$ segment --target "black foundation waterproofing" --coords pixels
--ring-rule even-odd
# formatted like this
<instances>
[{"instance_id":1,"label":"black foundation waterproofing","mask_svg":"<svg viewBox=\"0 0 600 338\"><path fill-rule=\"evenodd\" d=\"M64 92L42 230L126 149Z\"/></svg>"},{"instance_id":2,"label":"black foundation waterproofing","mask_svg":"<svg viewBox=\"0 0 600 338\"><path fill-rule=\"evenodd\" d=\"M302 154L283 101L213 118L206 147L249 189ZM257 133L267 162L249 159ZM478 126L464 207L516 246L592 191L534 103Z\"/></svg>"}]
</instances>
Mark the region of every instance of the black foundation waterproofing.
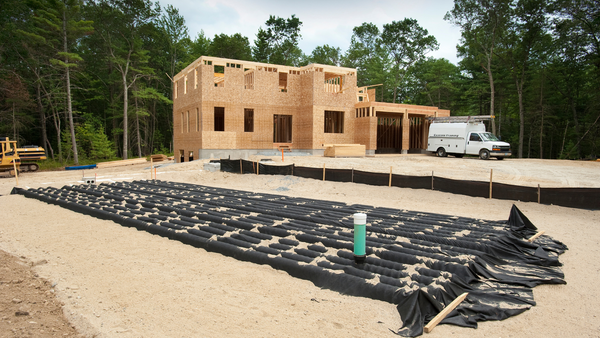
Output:
<instances>
[{"instance_id":1,"label":"black foundation waterproofing","mask_svg":"<svg viewBox=\"0 0 600 338\"><path fill-rule=\"evenodd\" d=\"M50 187L34 189L14 188L12 192L102 219L108 220L210 251L216 252L244 261L267 265L285 271L292 276L312 281L317 286L347 294L385 301L396 305L403 323L397 333L405 337L422 335L424 325L461 293L469 292L468 296L442 323L476 328L479 321L504 319L522 312L534 305L532 287L541 284L565 284L558 257L566 249L565 245L545 235L530 243L525 240L536 233L536 228L514 205L507 221L492 221L396 209L283 196L155 180L93 185L66 186L60 189ZM356 264L353 259L353 215L356 211L367 214L367 255L364 264Z\"/></svg>"},{"instance_id":2,"label":"black foundation waterproofing","mask_svg":"<svg viewBox=\"0 0 600 338\"><path fill-rule=\"evenodd\" d=\"M514 200L526 202L538 202L538 197L541 204L562 206L576 208L596 210L600 209L600 188L541 188L512 185L492 182L492 198ZM490 197L490 191L489 182L456 180L441 177L400 175L392 174L391 186L404 188L427 189L476 197ZM221 171L246 174L291 175L304 178L323 180L323 168L302 167L293 165L269 165L240 159L236 160L220 159ZM386 173L373 173L350 169L325 169L325 181L348 182L379 186L390 186L390 175Z\"/></svg>"}]
</instances>

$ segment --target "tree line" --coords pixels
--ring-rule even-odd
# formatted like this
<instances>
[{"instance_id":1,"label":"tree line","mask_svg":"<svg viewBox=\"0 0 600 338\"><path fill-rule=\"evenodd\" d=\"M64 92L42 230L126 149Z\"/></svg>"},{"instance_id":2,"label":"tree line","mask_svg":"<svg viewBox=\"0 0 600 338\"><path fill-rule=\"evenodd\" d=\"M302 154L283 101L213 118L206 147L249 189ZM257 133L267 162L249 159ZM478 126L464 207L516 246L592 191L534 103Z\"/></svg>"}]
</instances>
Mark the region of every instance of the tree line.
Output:
<instances>
[{"instance_id":1,"label":"tree line","mask_svg":"<svg viewBox=\"0 0 600 338\"><path fill-rule=\"evenodd\" d=\"M343 53L340 47L323 45L306 54L298 47L303 23L294 15L288 18L272 16L259 28L253 41L241 34L206 36L203 31L191 39L184 18L175 7L145 0L4 0L0 6L0 133L24 143L36 143L46 148L50 156L58 161L78 164L81 159L109 159L117 157L145 156L157 152L170 153L173 132L172 109L172 77L202 55L296 66L316 63L357 68L359 86L382 84L377 90L377 101L429 105L451 110L452 115L495 115L489 128L504 140L511 143L518 157L547 158L596 158L600 141L600 0L456 0L443 19L461 28L461 40L457 46L458 64L427 56L439 46L437 39L410 17L379 26L367 22L354 28L350 44Z\"/></svg>"}]
</instances>

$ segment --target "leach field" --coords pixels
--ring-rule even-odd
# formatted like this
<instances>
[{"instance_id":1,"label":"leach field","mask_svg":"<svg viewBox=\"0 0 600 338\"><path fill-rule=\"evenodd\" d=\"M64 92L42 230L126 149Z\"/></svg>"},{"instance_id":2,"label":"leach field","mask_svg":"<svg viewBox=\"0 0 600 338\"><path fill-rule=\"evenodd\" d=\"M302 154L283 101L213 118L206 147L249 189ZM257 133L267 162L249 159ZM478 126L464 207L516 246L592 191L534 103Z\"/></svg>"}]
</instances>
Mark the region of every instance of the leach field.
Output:
<instances>
[{"instance_id":1,"label":"leach field","mask_svg":"<svg viewBox=\"0 0 600 338\"><path fill-rule=\"evenodd\" d=\"M32 273L47 280L67 319L81 335L88 337L263 337L267 336L286 337L309 336L323 337L396 336L389 330L398 330L402 324L395 305L366 298L348 296L314 286L311 282L296 278L268 266L245 262L103 220L80 214L19 195L9 195L15 184L15 179L0 178L0 203L4 216L0 229L0 249L30 264ZM516 201L476 198L433 191L321 181L290 176L245 175L201 170L207 161L163 165L156 170L159 180L354 204L443 214L487 220L507 220L513 203L541 230L567 246L568 250L559 257L567 285L539 285L532 290L537 305L521 314L502 321L481 322L476 330L441 324L429 335L433 337L561 337L565 336L598 337L600 333L600 313L596 306L600 300L597 282L600 271L600 211L569 208ZM600 187L600 162L516 159L482 161L474 158L439 158L424 155L388 156L337 159L309 156L285 156L284 163L305 166L350 169L388 173L418 175L432 175L457 179L488 181L492 168L494 182L528 186L557 187ZM81 184L82 177L97 177L97 183L150 179L149 164L95 170L25 173L19 177L19 188L60 187L71 184ZM34 320L25 320L7 337L18 336L17 332L27 332L33 336L53 336L48 326L42 326ZM1 327L15 329L17 320L10 314L2 313ZM258 156L249 160L270 158L281 164L281 156ZM24 298L16 307L35 306ZM56 333L61 326L55 323Z\"/></svg>"}]
</instances>

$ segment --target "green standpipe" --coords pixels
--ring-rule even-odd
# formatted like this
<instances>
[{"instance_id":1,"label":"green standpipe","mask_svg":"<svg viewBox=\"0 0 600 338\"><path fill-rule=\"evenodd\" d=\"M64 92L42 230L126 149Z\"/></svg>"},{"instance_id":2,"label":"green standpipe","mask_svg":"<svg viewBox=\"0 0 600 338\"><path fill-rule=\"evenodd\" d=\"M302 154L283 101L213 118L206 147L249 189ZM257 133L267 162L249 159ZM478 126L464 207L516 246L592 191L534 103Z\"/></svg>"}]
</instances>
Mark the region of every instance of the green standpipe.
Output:
<instances>
[{"instance_id":1,"label":"green standpipe","mask_svg":"<svg viewBox=\"0 0 600 338\"><path fill-rule=\"evenodd\" d=\"M366 258L366 219L367 215L363 213L356 213L352 216L354 216L354 259L357 264L363 264Z\"/></svg>"}]
</instances>

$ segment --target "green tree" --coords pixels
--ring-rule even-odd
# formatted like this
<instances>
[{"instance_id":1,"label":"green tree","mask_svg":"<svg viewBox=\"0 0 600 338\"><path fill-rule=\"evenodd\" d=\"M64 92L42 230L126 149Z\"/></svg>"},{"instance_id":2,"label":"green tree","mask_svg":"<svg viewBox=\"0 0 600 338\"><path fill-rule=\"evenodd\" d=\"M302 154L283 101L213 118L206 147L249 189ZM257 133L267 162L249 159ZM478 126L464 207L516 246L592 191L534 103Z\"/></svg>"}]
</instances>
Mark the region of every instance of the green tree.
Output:
<instances>
[{"instance_id":1,"label":"green tree","mask_svg":"<svg viewBox=\"0 0 600 338\"><path fill-rule=\"evenodd\" d=\"M511 11L510 0L455 0L453 9L447 13L444 19L449 21L463 29L461 33L462 37L461 43L468 54L462 56L474 58L487 73L490 89L490 115L494 116L495 110L495 93L492 63L494 56L494 49L496 48L498 41L503 35L507 27ZM492 119L492 132L496 134L496 127L494 119Z\"/></svg>"},{"instance_id":2,"label":"green tree","mask_svg":"<svg viewBox=\"0 0 600 338\"><path fill-rule=\"evenodd\" d=\"M186 26L184 17L180 15L178 9L169 4L166 8L164 14L158 19L157 26L161 29L168 38L168 43L169 47L167 52L170 60L170 68L169 75L171 78L180 70L184 68L183 61L187 55L186 46L189 42L188 28Z\"/></svg>"},{"instance_id":3,"label":"green tree","mask_svg":"<svg viewBox=\"0 0 600 338\"><path fill-rule=\"evenodd\" d=\"M415 19L408 18L401 21L394 21L383 26L383 31L381 35L381 43L385 49L389 56L391 63L390 69L394 80L393 83L394 89L392 101L394 104L397 99L397 91L410 69L415 63L424 58L427 53L438 49L438 43L434 36L429 35L427 30L421 27Z\"/></svg>"},{"instance_id":4,"label":"green tree","mask_svg":"<svg viewBox=\"0 0 600 338\"><path fill-rule=\"evenodd\" d=\"M254 61L285 65L297 65L300 61L302 53L298 46L299 39L301 38L300 29L302 22L294 15L287 19L282 18L271 15L265 24L267 29L260 27L257 34L257 38L254 42L253 55Z\"/></svg>"},{"instance_id":5,"label":"green tree","mask_svg":"<svg viewBox=\"0 0 600 338\"><path fill-rule=\"evenodd\" d=\"M311 54L308 58L309 62L314 63L336 66L340 66L341 62L342 53L339 47L335 48L326 44L324 45L315 47Z\"/></svg>"},{"instance_id":6,"label":"green tree","mask_svg":"<svg viewBox=\"0 0 600 338\"><path fill-rule=\"evenodd\" d=\"M215 35L208 49L208 55L218 57L240 60L252 60L252 52L248 38L243 36L239 32L230 36L225 34Z\"/></svg>"},{"instance_id":7,"label":"green tree","mask_svg":"<svg viewBox=\"0 0 600 338\"><path fill-rule=\"evenodd\" d=\"M73 119L72 87L71 82L72 77L71 69L77 68L82 59L73 49L77 44L79 39L93 31L92 22L80 19L80 1L76 0L46 0L36 1L30 0L28 4L33 9L37 25L37 29L33 31L20 31L20 33L31 38L36 41L51 47L51 53L54 55L47 55L51 64L63 70L64 88L65 88L66 112L70 133L74 163L79 164L78 157L77 145L75 137L75 125Z\"/></svg>"},{"instance_id":8,"label":"green tree","mask_svg":"<svg viewBox=\"0 0 600 338\"><path fill-rule=\"evenodd\" d=\"M184 64L190 64L198 58L205 55L208 55L208 51L211 43L211 40L205 36L203 29L192 42L191 40L188 45L188 54L187 52L188 57Z\"/></svg>"},{"instance_id":9,"label":"green tree","mask_svg":"<svg viewBox=\"0 0 600 338\"><path fill-rule=\"evenodd\" d=\"M505 37L503 43L501 54L501 58L508 67L515 86L518 98L519 123L518 144L518 157L522 159L523 155L525 120L525 111L524 96L525 84L528 78L528 74L529 68L536 58L535 52L540 43L544 40L547 30L548 21L547 16L548 11L544 1L540 0L518 0L514 11L515 17L509 26Z\"/></svg>"},{"instance_id":10,"label":"green tree","mask_svg":"<svg viewBox=\"0 0 600 338\"><path fill-rule=\"evenodd\" d=\"M160 8L157 3L154 7L149 0L132 0L128 1L110 0L101 0L96 3L90 4L92 13L98 18L97 31L103 42L103 48L112 68L119 74L122 88L123 108L123 124L122 155L123 159L127 159L129 146L128 137L129 119L128 121L129 90L139 79L151 77L154 73L154 69L148 66L150 58L148 50L144 48L144 35L148 34L160 12Z\"/></svg>"},{"instance_id":11,"label":"green tree","mask_svg":"<svg viewBox=\"0 0 600 338\"><path fill-rule=\"evenodd\" d=\"M361 25L353 28L353 33L350 46L346 52L342 59L342 64L347 67L356 68L358 77L357 80L358 87L363 86L381 84L384 86L379 91L381 94L381 101L386 101L387 94L386 89L393 86L389 83L389 74L385 66L389 63L388 57L384 50L380 44L380 32L378 27L371 23L364 23Z\"/></svg>"},{"instance_id":12,"label":"green tree","mask_svg":"<svg viewBox=\"0 0 600 338\"><path fill-rule=\"evenodd\" d=\"M417 85L420 90L417 94L422 97L415 100L415 103L436 106L443 109L452 109L454 98L458 90L457 86L460 76L459 68L445 59L428 58L428 59L417 62L413 68L412 75L416 81Z\"/></svg>"}]
</instances>

